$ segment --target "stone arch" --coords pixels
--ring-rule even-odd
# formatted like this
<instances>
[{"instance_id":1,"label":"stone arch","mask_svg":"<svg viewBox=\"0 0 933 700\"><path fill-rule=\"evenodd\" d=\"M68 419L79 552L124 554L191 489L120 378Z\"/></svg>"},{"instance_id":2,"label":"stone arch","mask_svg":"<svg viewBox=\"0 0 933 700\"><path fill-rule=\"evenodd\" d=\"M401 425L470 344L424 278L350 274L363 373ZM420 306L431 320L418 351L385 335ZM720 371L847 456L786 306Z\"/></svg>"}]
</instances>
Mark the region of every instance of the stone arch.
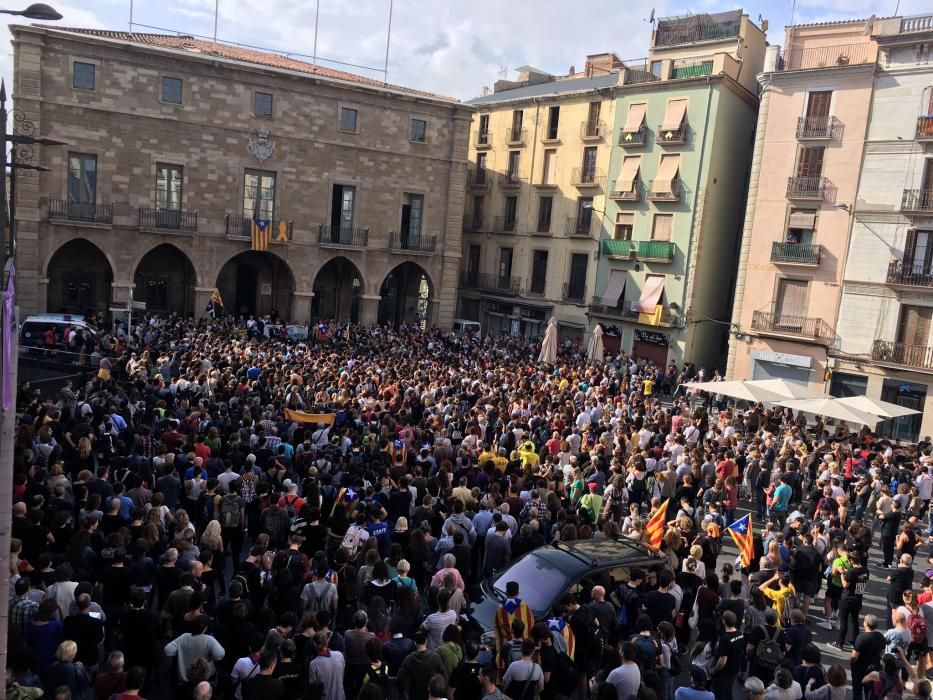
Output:
<instances>
[{"instance_id":1,"label":"stone arch","mask_svg":"<svg viewBox=\"0 0 933 700\"><path fill-rule=\"evenodd\" d=\"M431 301L434 297L435 287L430 275L426 269L419 264L411 261L406 261L395 266L383 279L379 293L381 298L379 303L378 320L379 324L390 324L397 327L403 323L419 322L426 325L431 325Z\"/></svg>"},{"instance_id":2,"label":"stone arch","mask_svg":"<svg viewBox=\"0 0 933 700\"><path fill-rule=\"evenodd\" d=\"M131 271L134 288L134 300L147 303L147 311L160 312L174 312L185 316L195 312L195 298L198 275L191 258L182 250L172 243L162 243L153 247L141 255Z\"/></svg>"},{"instance_id":3,"label":"stone arch","mask_svg":"<svg viewBox=\"0 0 933 700\"><path fill-rule=\"evenodd\" d=\"M277 254L267 251L246 250L229 256L218 270L215 285L220 292L227 313L259 316L276 315L282 319L289 319L292 298L296 289L295 276L287 261Z\"/></svg>"},{"instance_id":4,"label":"stone arch","mask_svg":"<svg viewBox=\"0 0 933 700\"><path fill-rule=\"evenodd\" d=\"M48 280L46 292L46 311L51 312L82 314L109 313L115 267L111 256L89 240L76 238L66 242L49 255L43 267L44 278Z\"/></svg>"},{"instance_id":5,"label":"stone arch","mask_svg":"<svg viewBox=\"0 0 933 700\"><path fill-rule=\"evenodd\" d=\"M355 323L360 322L360 300L364 292L364 279L358 266L351 260L343 256L336 256L326 261L315 274L313 282L313 296L311 304L311 320L326 320L333 319L339 322L348 321Z\"/></svg>"}]
</instances>

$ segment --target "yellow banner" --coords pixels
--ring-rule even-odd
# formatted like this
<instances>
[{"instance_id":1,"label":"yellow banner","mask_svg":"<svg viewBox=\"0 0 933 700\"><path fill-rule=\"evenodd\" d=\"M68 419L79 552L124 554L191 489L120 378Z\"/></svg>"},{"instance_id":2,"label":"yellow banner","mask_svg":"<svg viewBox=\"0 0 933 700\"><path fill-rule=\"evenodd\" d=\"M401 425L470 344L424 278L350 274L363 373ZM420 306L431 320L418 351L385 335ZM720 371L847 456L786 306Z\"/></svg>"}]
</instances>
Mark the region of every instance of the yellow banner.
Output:
<instances>
[{"instance_id":1,"label":"yellow banner","mask_svg":"<svg viewBox=\"0 0 933 700\"><path fill-rule=\"evenodd\" d=\"M301 411L286 409L285 414L287 419L303 423L334 425L335 414L308 413Z\"/></svg>"}]
</instances>

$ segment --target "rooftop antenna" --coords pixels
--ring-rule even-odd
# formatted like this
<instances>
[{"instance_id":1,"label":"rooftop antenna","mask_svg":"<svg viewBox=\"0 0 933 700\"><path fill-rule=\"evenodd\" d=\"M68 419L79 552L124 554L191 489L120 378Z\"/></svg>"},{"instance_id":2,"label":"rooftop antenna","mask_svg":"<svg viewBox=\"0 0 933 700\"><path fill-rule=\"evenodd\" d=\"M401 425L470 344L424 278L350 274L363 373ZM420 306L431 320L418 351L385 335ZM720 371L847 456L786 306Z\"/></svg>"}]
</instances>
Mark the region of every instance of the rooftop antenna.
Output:
<instances>
[{"instance_id":1,"label":"rooftop antenna","mask_svg":"<svg viewBox=\"0 0 933 700\"><path fill-rule=\"evenodd\" d=\"M312 63L316 65L317 47L318 31L319 9L320 4L320 0L317 0L316 5L315 16L314 31L313 52L313 56Z\"/></svg>"},{"instance_id":2,"label":"rooftop antenna","mask_svg":"<svg viewBox=\"0 0 933 700\"><path fill-rule=\"evenodd\" d=\"M217 43L218 27L219 5L219 0L215 0L215 8L214 27L213 40L215 44Z\"/></svg>"},{"instance_id":3,"label":"rooftop antenna","mask_svg":"<svg viewBox=\"0 0 933 700\"><path fill-rule=\"evenodd\" d=\"M393 8L393 0L390 0L389 5L389 17L387 33L386 55L383 73L384 73L384 83L387 83L387 75L390 43Z\"/></svg>"},{"instance_id":4,"label":"rooftop antenna","mask_svg":"<svg viewBox=\"0 0 933 700\"><path fill-rule=\"evenodd\" d=\"M133 0L130 0L129 9L129 32L132 33L133 29L134 5Z\"/></svg>"},{"instance_id":5,"label":"rooftop antenna","mask_svg":"<svg viewBox=\"0 0 933 700\"><path fill-rule=\"evenodd\" d=\"M506 79L509 71L509 68L506 66L500 66L500 68L498 72L500 79Z\"/></svg>"},{"instance_id":6,"label":"rooftop antenna","mask_svg":"<svg viewBox=\"0 0 933 700\"><path fill-rule=\"evenodd\" d=\"M792 7L790 21L790 25L792 26L794 25L794 21L796 4L796 0L792 0Z\"/></svg>"}]
</instances>

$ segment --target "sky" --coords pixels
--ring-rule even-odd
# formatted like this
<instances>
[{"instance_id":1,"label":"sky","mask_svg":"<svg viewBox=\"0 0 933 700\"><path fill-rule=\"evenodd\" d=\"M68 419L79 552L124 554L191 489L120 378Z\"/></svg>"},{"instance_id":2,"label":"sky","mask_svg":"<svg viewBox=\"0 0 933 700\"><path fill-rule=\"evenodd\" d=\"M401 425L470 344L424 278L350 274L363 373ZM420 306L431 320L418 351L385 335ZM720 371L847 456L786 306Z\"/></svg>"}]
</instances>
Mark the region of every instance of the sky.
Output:
<instances>
[{"instance_id":1,"label":"sky","mask_svg":"<svg viewBox=\"0 0 933 700\"><path fill-rule=\"evenodd\" d=\"M582 69L586 55L612 50L624 59L645 57L651 28L647 21L653 8L657 17L735 9L738 3L717 0L557 0L394 0L387 81L462 99L475 97L501 77L515 78L515 68L527 64L555 74ZM153 32L140 24L185 33L213 36L215 1L219 4L218 39L255 45L282 53L313 54L315 6L320 2L317 50L319 57L380 69L372 71L319 61L325 65L381 79L385 60L390 0L135 0L133 11L134 31ZM931 11L929 2L916 0L757 0L742 5L754 22L761 16L769 21L768 39L771 44L782 44L785 24L894 15L912 15ZM64 16L56 25L128 30L131 0L48 0ZM5 23L2 30L5 49L0 56L0 73L9 82L12 71L10 36ZM23 9L30 0L1 0L5 9Z\"/></svg>"}]
</instances>

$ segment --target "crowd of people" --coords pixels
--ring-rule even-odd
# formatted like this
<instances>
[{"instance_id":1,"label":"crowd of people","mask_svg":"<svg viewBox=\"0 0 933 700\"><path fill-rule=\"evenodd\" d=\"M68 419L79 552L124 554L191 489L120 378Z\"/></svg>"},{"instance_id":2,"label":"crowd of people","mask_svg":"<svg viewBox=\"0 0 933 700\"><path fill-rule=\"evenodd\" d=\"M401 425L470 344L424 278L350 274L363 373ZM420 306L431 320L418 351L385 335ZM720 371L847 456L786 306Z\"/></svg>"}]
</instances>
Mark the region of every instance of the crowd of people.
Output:
<instances>
[{"instance_id":1,"label":"crowd of people","mask_svg":"<svg viewBox=\"0 0 933 700\"><path fill-rule=\"evenodd\" d=\"M189 698L368 700L521 700L595 697L601 700L828 700L930 697L930 649L933 644L933 570L914 580L933 488L931 444L899 445L767 407L728 408L714 397L688 397L683 381L708 377L704 368L657 367L620 354L594 364L569 347L550 365L537 362L539 346L514 337L482 338L413 326L361 328L322 323L306 342L264 337L261 322L150 316L128 332L105 333L88 350L100 372L51 392L24 385L18 393L6 697L62 700ZM534 619L517 581L503 577L494 630L483 629L471 615L484 581L527 552L561 540L649 540L649 523L661 521L661 573L628 568L612 586L578 586L561 597L543 619ZM747 510L753 512L752 556L735 559L727 528ZM887 620L861 611L869 577L886 576ZM814 637L815 624L833 632L849 663L829 664ZM872 545L880 545L883 562L868 562Z\"/></svg>"}]
</instances>

